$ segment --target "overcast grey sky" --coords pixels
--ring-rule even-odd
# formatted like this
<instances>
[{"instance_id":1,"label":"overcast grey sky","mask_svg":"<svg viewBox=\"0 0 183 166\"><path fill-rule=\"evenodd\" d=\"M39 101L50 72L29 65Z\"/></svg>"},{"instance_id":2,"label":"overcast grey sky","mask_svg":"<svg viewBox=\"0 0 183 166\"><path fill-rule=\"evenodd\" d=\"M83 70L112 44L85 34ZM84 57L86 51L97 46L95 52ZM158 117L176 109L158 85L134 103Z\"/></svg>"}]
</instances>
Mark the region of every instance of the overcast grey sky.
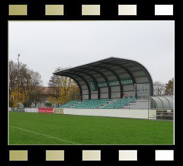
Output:
<instances>
[{"instance_id":1,"label":"overcast grey sky","mask_svg":"<svg viewBox=\"0 0 183 166\"><path fill-rule=\"evenodd\" d=\"M174 76L174 21L38 21L11 21L9 24L9 58L17 63L17 55L20 54L20 62L25 63L31 69L40 73L43 81L43 85L46 86L52 74L57 67L67 68L65 67L73 67L110 57L114 56L115 57L131 59L139 62L145 66L151 74L153 81L159 81L165 83Z\"/></svg>"}]
</instances>

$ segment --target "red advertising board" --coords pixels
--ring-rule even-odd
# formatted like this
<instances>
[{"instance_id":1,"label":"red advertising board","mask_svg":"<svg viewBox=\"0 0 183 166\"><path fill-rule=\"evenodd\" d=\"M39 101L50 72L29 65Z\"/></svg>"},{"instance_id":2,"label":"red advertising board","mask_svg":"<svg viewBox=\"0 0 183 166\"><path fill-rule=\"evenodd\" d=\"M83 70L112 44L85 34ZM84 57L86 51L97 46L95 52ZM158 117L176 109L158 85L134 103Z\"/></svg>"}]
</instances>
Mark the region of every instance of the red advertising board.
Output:
<instances>
[{"instance_id":1,"label":"red advertising board","mask_svg":"<svg viewBox=\"0 0 183 166\"><path fill-rule=\"evenodd\" d=\"M38 113L48 113L53 114L54 113L54 109L52 108L38 108Z\"/></svg>"}]
</instances>

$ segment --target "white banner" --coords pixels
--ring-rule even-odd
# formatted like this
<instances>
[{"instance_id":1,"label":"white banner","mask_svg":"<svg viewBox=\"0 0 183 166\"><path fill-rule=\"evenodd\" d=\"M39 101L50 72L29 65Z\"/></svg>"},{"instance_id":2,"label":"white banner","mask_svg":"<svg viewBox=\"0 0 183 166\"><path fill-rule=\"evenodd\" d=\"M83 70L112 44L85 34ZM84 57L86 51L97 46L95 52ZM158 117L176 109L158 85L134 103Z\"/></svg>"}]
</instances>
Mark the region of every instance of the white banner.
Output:
<instances>
[{"instance_id":1,"label":"white banner","mask_svg":"<svg viewBox=\"0 0 183 166\"><path fill-rule=\"evenodd\" d=\"M24 111L27 112L38 112L38 108L24 108Z\"/></svg>"},{"instance_id":2,"label":"white banner","mask_svg":"<svg viewBox=\"0 0 183 166\"><path fill-rule=\"evenodd\" d=\"M9 111L13 111L14 110L10 107L9 106Z\"/></svg>"}]
</instances>

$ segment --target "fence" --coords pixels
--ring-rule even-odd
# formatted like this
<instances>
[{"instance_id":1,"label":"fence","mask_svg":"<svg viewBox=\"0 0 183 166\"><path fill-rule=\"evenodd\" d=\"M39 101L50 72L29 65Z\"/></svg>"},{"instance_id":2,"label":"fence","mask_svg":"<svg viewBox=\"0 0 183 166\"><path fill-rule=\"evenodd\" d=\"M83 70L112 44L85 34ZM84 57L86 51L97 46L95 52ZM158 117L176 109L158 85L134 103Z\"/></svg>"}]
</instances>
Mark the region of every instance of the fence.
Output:
<instances>
[{"instance_id":1,"label":"fence","mask_svg":"<svg viewBox=\"0 0 183 166\"><path fill-rule=\"evenodd\" d=\"M167 109L157 109L159 110L155 110L157 111L156 115L156 119L169 120L173 120L173 110Z\"/></svg>"},{"instance_id":2,"label":"fence","mask_svg":"<svg viewBox=\"0 0 183 166\"><path fill-rule=\"evenodd\" d=\"M24 112L38 112L38 108L24 108Z\"/></svg>"},{"instance_id":3,"label":"fence","mask_svg":"<svg viewBox=\"0 0 183 166\"><path fill-rule=\"evenodd\" d=\"M125 109L124 108L122 109L75 109L69 108L71 109L61 108L24 108L23 112L42 113L49 113L54 114L52 113L59 114L69 114L78 115L105 116L118 117L133 118L152 119L171 120L173 120L173 109L169 108L160 109L154 108L137 108L139 109L130 108L130 106ZM9 111L21 112L15 108L11 108L10 106ZM136 105L139 106L139 104Z\"/></svg>"}]
</instances>

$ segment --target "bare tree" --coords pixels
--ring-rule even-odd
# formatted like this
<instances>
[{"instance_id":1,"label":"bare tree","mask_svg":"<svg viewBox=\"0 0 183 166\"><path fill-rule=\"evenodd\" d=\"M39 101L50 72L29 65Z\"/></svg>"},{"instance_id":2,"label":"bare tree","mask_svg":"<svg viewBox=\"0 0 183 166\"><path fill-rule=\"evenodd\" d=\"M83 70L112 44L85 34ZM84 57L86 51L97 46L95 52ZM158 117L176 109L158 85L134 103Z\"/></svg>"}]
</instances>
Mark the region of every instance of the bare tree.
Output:
<instances>
[{"instance_id":1,"label":"bare tree","mask_svg":"<svg viewBox=\"0 0 183 166\"><path fill-rule=\"evenodd\" d=\"M165 84L162 83L158 81L155 81L154 84L154 95L155 95L159 96L164 95L165 89Z\"/></svg>"},{"instance_id":2,"label":"bare tree","mask_svg":"<svg viewBox=\"0 0 183 166\"><path fill-rule=\"evenodd\" d=\"M168 95L173 95L173 87L174 81L173 83L173 78L170 80L169 80L165 87L165 94Z\"/></svg>"},{"instance_id":3,"label":"bare tree","mask_svg":"<svg viewBox=\"0 0 183 166\"><path fill-rule=\"evenodd\" d=\"M11 60L10 59L9 66L9 95L11 95L11 94L17 87L17 72L18 66Z\"/></svg>"}]
</instances>

